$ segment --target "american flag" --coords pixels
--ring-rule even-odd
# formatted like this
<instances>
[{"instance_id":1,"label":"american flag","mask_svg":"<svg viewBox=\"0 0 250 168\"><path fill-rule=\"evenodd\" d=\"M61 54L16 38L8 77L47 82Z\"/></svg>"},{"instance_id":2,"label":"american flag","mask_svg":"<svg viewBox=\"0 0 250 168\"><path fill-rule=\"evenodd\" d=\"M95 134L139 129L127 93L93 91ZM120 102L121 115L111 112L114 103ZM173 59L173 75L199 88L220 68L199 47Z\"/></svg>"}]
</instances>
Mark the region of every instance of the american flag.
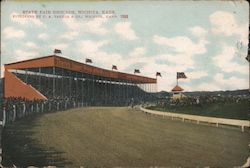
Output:
<instances>
[{"instance_id":1,"label":"american flag","mask_svg":"<svg viewBox=\"0 0 250 168\"><path fill-rule=\"evenodd\" d=\"M92 63L92 60L88 58L86 58L85 62L88 63Z\"/></svg>"},{"instance_id":2,"label":"american flag","mask_svg":"<svg viewBox=\"0 0 250 168\"><path fill-rule=\"evenodd\" d=\"M177 79L184 78L184 79L187 78L184 72L177 72Z\"/></svg>"},{"instance_id":3,"label":"american flag","mask_svg":"<svg viewBox=\"0 0 250 168\"><path fill-rule=\"evenodd\" d=\"M117 70L117 66L116 65L112 65L112 70Z\"/></svg>"},{"instance_id":4,"label":"american flag","mask_svg":"<svg viewBox=\"0 0 250 168\"><path fill-rule=\"evenodd\" d=\"M57 49L55 49L54 52L54 54L62 54L61 50Z\"/></svg>"},{"instance_id":5,"label":"american flag","mask_svg":"<svg viewBox=\"0 0 250 168\"><path fill-rule=\"evenodd\" d=\"M134 75L136 73L140 73L140 70L139 69L135 69L134 71Z\"/></svg>"},{"instance_id":6,"label":"american flag","mask_svg":"<svg viewBox=\"0 0 250 168\"><path fill-rule=\"evenodd\" d=\"M160 76L161 78L161 73L160 72L156 72L156 76Z\"/></svg>"}]
</instances>

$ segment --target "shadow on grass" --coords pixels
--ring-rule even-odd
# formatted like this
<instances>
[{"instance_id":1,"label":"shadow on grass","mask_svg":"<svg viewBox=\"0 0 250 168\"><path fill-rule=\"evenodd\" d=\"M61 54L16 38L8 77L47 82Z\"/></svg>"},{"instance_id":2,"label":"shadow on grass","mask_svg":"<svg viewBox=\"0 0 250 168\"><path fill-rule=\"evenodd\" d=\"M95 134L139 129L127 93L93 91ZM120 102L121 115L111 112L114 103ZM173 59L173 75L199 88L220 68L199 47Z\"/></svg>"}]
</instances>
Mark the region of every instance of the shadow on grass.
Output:
<instances>
[{"instance_id":1,"label":"shadow on grass","mask_svg":"<svg viewBox=\"0 0 250 168\"><path fill-rule=\"evenodd\" d=\"M3 131L2 138L3 155L3 159L2 163L4 167L9 167L14 165L18 167L25 167L33 165L38 167L49 166L53 166L62 167L72 165L72 163L63 158L63 152L58 151L53 148L45 149L34 140L31 138L34 133L32 130L33 127L36 126L36 120L38 116L34 117L30 117L17 122L6 126Z\"/></svg>"}]
</instances>

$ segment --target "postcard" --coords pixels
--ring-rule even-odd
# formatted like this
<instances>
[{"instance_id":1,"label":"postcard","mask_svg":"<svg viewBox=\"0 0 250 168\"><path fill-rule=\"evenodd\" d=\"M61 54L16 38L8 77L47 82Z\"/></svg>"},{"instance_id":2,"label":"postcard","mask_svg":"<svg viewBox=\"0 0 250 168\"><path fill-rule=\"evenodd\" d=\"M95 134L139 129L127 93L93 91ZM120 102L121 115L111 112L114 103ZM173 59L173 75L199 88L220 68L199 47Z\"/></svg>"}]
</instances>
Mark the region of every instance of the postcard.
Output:
<instances>
[{"instance_id":1,"label":"postcard","mask_svg":"<svg viewBox=\"0 0 250 168\"><path fill-rule=\"evenodd\" d=\"M135 1L9 1L1 1L1 127L1 157L0 162L2 167L174 167L250 167L250 162L249 144L250 146L249 81L249 6L247 1Z\"/></svg>"}]
</instances>

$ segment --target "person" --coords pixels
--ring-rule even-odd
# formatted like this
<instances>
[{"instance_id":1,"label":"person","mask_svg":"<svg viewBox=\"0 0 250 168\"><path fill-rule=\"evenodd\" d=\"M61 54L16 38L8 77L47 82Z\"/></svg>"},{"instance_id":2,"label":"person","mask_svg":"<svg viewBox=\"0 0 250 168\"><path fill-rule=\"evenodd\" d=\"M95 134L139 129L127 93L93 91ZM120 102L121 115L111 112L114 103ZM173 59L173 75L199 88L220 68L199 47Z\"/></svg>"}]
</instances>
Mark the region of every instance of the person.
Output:
<instances>
[{"instance_id":1,"label":"person","mask_svg":"<svg viewBox=\"0 0 250 168\"><path fill-rule=\"evenodd\" d=\"M132 97L131 99L130 105L133 109L134 105L134 99Z\"/></svg>"}]
</instances>

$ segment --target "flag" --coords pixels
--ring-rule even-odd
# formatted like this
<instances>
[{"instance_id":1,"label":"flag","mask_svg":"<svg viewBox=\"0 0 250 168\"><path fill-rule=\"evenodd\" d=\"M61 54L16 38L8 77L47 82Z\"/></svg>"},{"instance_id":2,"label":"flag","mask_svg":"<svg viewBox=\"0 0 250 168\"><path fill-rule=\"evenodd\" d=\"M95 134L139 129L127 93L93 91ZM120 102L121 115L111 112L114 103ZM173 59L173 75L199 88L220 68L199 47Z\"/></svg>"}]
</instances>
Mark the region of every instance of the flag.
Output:
<instances>
[{"instance_id":1,"label":"flag","mask_svg":"<svg viewBox=\"0 0 250 168\"><path fill-rule=\"evenodd\" d=\"M87 58L86 58L85 62L88 63L92 63L92 60Z\"/></svg>"},{"instance_id":2,"label":"flag","mask_svg":"<svg viewBox=\"0 0 250 168\"><path fill-rule=\"evenodd\" d=\"M161 78L161 73L160 72L156 72L156 76L160 76Z\"/></svg>"},{"instance_id":3,"label":"flag","mask_svg":"<svg viewBox=\"0 0 250 168\"><path fill-rule=\"evenodd\" d=\"M250 56L249 54L246 58L247 61L250 62Z\"/></svg>"},{"instance_id":4,"label":"flag","mask_svg":"<svg viewBox=\"0 0 250 168\"><path fill-rule=\"evenodd\" d=\"M54 54L62 54L61 50L57 49L55 49L54 52Z\"/></svg>"},{"instance_id":5,"label":"flag","mask_svg":"<svg viewBox=\"0 0 250 168\"><path fill-rule=\"evenodd\" d=\"M117 66L116 65L112 65L112 70L117 70Z\"/></svg>"},{"instance_id":6,"label":"flag","mask_svg":"<svg viewBox=\"0 0 250 168\"><path fill-rule=\"evenodd\" d=\"M183 79L187 78L184 72L177 72L177 79L181 78L185 78Z\"/></svg>"},{"instance_id":7,"label":"flag","mask_svg":"<svg viewBox=\"0 0 250 168\"><path fill-rule=\"evenodd\" d=\"M134 75L136 73L140 73L140 70L139 69L135 69L134 71Z\"/></svg>"}]
</instances>

